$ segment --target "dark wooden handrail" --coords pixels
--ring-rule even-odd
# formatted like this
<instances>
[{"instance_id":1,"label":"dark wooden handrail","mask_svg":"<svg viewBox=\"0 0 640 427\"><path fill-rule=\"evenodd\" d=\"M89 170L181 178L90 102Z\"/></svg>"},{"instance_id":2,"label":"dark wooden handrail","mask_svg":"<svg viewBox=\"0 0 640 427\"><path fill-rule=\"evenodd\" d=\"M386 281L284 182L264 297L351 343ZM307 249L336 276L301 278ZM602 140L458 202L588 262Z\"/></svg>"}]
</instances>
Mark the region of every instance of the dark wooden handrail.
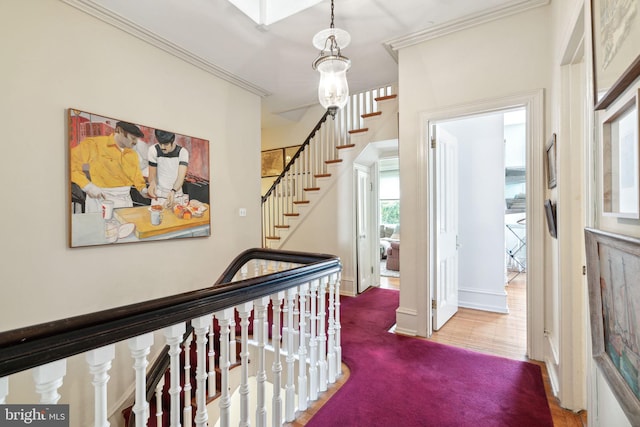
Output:
<instances>
[{"instance_id":1,"label":"dark wooden handrail","mask_svg":"<svg viewBox=\"0 0 640 427\"><path fill-rule=\"evenodd\" d=\"M281 181L305 148L310 145L312 139L325 121L329 115L329 111L325 111L324 115L322 117L306 139L296 152L292 157L278 177L274 181L269 189L261 199L263 205L270 195Z\"/></svg>"},{"instance_id":2,"label":"dark wooden handrail","mask_svg":"<svg viewBox=\"0 0 640 427\"><path fill-rule=\"evenodd\" d=\"M341 271L340 258L330 255L266 249L249 249L236 257L213 286L198 290L92 313L16 329L0 333L0 378L31 368L88 351L224 309L287 289ZM289 262L303 265L292 269L234 282L230 282L243 265L254 259Z\"/></svg>"}]
</instances>

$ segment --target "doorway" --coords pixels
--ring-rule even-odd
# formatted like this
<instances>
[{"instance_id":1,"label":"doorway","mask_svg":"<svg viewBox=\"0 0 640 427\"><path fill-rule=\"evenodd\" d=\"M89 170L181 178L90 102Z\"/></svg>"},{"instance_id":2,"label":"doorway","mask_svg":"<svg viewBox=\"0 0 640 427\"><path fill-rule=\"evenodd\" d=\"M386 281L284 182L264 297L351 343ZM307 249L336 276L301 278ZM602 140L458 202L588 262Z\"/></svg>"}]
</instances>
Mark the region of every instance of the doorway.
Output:
<instances>
[{"instance_id":1,"label":"doorway","mask_svg":"<svg viewBox=\"0 0 640 427\"><path fill-rule=\"evenodd\" d=\"M400 262L399 258L400 238L400 173L398 156L383 158L378 161L378 198L377 203L379 239L379 266L381 287L385 284L398 282L400 275Z\"/></svg>"},{"instance_id":2,"label":"doorway","mask_svg":"<svg viewBox=\"0 0 640 427\"><path fill-rule=\"evenodd\" d=\"M526 227L527 196L526 191L526 108L519 107L432 122L430 129L433 149L432 200L433 224L434 277L431 283L432 305L432 329L440 340L448 329L456 330L459 326L447 327L447 322L460 306L464 311L460 316L468 318L480 312L489 314L490 326L480 322L469 324L484 328L481 338L485 341L513 335L513 331L498 329L514 322L505 321L516 308L519 327L516 340L521 347L515 351L523 357L526 353L526 276L527 272ZM452 142L447 141L455 141L456 151L451 150ZM452 194L457 200L449 200Z\"/></svg>"}]
</instances>

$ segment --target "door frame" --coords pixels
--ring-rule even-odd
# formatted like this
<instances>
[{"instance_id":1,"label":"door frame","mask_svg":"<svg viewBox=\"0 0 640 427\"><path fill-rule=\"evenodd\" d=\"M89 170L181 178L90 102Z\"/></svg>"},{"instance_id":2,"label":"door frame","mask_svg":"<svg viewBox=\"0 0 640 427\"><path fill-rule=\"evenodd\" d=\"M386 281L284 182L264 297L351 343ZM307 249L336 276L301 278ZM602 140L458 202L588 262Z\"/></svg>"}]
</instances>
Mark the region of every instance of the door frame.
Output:
<instances>
[{"instance_id":1,"label":"door frame","mask_svg":"<svg viewBox=\"0 0 640 427\"><path fill-rule=\"evenodd\" d=\"M355 192L354 203L355 259L356 272L355 289L355 295L362 293L370 287L379 285L379 262L374 262L377 252L378 254L377 244L379 244L379 239L377 238L376 229L377 220L372 219L377 213L376 205L374 201L377 196L377 186L374 182L372 175L376 172L374 166L368 166L354 162L353 170L354 194ZM362 195L359 191L358 174L359 171L365 172L369 178L369 182L371 187L369 192L368 209L369 221L366 234L367 236L363 242L359 236L359 205ZM361 243L368 246L370 262L373 269L370 278L369 286L362 290L360 281L361 277L360 272L361 265L360 260Z\"/></svg>"},{"instance_id":2,"label":"door frame","mask_svg":"<svg viewBox=\"0 0 640 427\"><path fill-rule=\"evenodd\" d=\"M431 210L433 193L431 187L430 171L434 161L431 147L429 128L435 122L521 107L525 107L527 120L526 131L526 154L527 234L528 238L527 247L528 284L527 289L527 355L534 360L543 360L544 354L544 231L544 218L539 207L543 206L544 194L544 177L543 148L545 143L544 130L544 90L540 89L524 93L422 113L419 118L421 135L418 144L418 179L421 184L417 196L418 218L423 226L417 231L426 244L416 248L418 259L426 259L430 261L418 269L418 280L424 279L425 287L423 296L419 300L418 312L426 312L426 326L427 336L431 335L432 327L431 291L433 264L433 236L432 227L434 214Z\"/></svg>"}]
</instances>

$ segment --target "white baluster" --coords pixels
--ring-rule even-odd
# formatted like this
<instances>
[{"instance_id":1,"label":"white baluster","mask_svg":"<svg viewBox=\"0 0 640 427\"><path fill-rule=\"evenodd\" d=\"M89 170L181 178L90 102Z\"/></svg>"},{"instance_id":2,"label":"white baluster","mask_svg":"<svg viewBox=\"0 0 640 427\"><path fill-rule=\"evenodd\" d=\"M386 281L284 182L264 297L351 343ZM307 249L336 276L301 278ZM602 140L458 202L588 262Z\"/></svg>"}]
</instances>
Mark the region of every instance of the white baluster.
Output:
<instances>
[{"instance_id":1,"label":"white baluster","mask_svg":"<svg viewBox=\"0 0 640 427\"><path fill-rule=\"evenodd\" d=\"M231 404L229 385L229 369L230 365L229 358L229 341L230 329L229 324L234 315L234 309L230 308L215 313L215 316L218 320L220 331L220 344L219 367L221 375L221 394L219 403L220 411L220 427L229 427L230 423L230 413L229 409Z\"/></svg>"},{"instance_id":2,"label":"white baluster","mask_svg":"<svg viewBox=\"0 0 640 427\"><path fill-rule=\"evenodd\" d=\"M115 346L113 344L100 348L86 352L86 360L89 366L89 370L93 377L92 383L94 387L94 427L109 427L107 408L107 385L109 378L108 372L111 367L115 354Z\"/></svg>"},{"instance_id":3,"label":"white baluster","mask_svg":"<svg viewBox=\"0 0 640 427\"><path fill-rule=\"evenodd\" d=\"M281 388L282 374L281 351L281 333L280 329L281 325L281 307L285 294L283 291L271 295L273 317L272 334L272 342L274 357L274 361L272 366L273 376L272 420L272 426L280 426L282 423L282 403Z\"/></svg>"},{"instance_id":4,"label":"white baluster","mask_svg":"<svg viewBox=\"0 0 640 427\"><path fill-rule=\"evenodd\" d=\"M164 328L164 333L166 341L169 346L170 366L170 375L169 394L171 399L170 406L170 427L180 427L180 413L181 409L180 402L180 393L182 389L180 385L180 356L181 350L180 346L186 329L185 322Z\"/></svg>"},{"instance_id":5,"label":"white baluster","mask_svg":"<svg viewBox=\"0 0 640 427\"><path fill-rule=\"evenodd\" d=\"M230 323L229 349L230 363L233 365L237 363L237 346L236 327L235 316L231 318Z\"/></svg>"},{"instance_id":6,"label":"white baluster","mask_svg":"<svg viewBox=\"0 0 640 427\"><path fill-rule=\"evenodd\" d=\"M195 331L197 359L196 372L196 409L195 424L199 427L203 427L207 425L208 415L206 405L206 382L207 378L206 365L206 351L207 333L212 320L212 315L210 314L192 320L192 325Z\"/></svg>"},{"instance_id":7,"label":"white baluster","mask_svg":"<svg viewBox=\"0 0 640 427\"><path fill-rule=\"evenodd\" d=\"M4 377L0 378L0 404L5 404L6 402L6 398L8 395L9 385L8 381L8 377Z\"/></svg>"},{"instance_id":8,"label":"white baluster","mask_svg":"<svg viewBox=\"0 0 640 427\"><path fill-rule=\"evenodd\" d=\"M334 296L335 288L335 282L334 275L331 276L329 283L329 306L328 341L327 355L328 359L328 380L332 385L336 379L336 369L335 362L336 358L335 351L335 295Z\"/></svg>"},{"instance_id":9,"label":"white baluster","mask_svg":"<svg viewBox=\"0 0 640 427\"><path fill-rule=\"evenodd\" d=\"M335 295L335 299L334 303L335 307L335 357L336 371L338 376L342 376L342 361L341 334L340 311L340 288L341 278L340 273L335 274L336 280Z\"/></svg>"},{"instance_id":10,"label":"white baluster","mask_svg":"<svg viewBox=\"0 0 640 427\"><path fill-rule=\"evenodd\" d=\"M254 324L254 333L258 335L258 343L257 347L258 355L258 364L256 376L257 383L256 422L257 427L266 427L267 423L266 400L266 364L265 360L266 330L265 324L266 322L266 311L269 301L269 297L264 297L254 301L256 322Z\"/></svg>"},{"instance_id":11,"label":"white baluster","mask_svg":"<svg viewBox=\"0 0 640 427\"><path fill-rule=\"evenodd\" d=\"M211 318L211 324L209 328L208 338L208 368L207 377L208 383L207 387L208 391L208 397L213 398L217 391L216 381L215 362L215 349L214 322L214 315Z\"/></svg>"},{"instance_id":12,"label":"white baluster","mask_svg":"<svg viewBox=\"0 0 640 427\"><path fill-rule=\"evenodd\" d=\"M306 357L307 353L306 342L306 300L309 288L309 284L304 284L299 287L299 305L300 309L299 326L298 372L299 370L298 381L298 410L304 411L308 408L307 395L307 374Z\"/></svg>"},{"instance_id":13,"label":"white baluster","mask_svg":"<svg viewBox=\"0 0 640 427\"><path fill-rule=\"evenodd\" d=\"M149 415L149 405L146 399L146 368L148 364L147 360L147 356L150 352L150 348L153 344L154 340L152 332L128 339L128 344L131 354L134 359L134 368L136 377L135 398L135 402L133 408L133 412L135 416L136 427L146 426Z\"/></svg>"},{"instance_id":14,"label":"white baluster","mask_svg":"<svg viewBox=\"0 0 640 427\"><path fill-rule=\"evenodd\" d=\"M190 333L187 337L184 343L184 388L183 386L184 395L183 422L185 426L193 426L192 413L191 392L192 388L191 381L191 346L193 339L193 333Z\"/></svg>"},{"instance_id":15,"label":"white baluster","mask_svg":"<svg viewBox=\"0 0 640 427\"><path fill-rule=\"evenodd\" d=\"M326 324L326 285L327 283L326 278L322 278L320 282L320 288L318 297L319 301L318 318L318 351L319 359L318 363L319 371L319 389L323 392L327 390L327 347Z\"/></svg>"},{"instance_id":16,"label":"white baluster","mask_svg":"<svg viewBox=\"0 0 640 427\"><path fill-rule=\"evenodd\" d=\"M165 376L163 375L158 382L155 389L156 414L156 426L163 426L163 412L162 397L163 399L162 392L164 387L165 381Z\"/></svg>"},{"instance_id":17,"label":"white baluster","mask_svg":"<svg viewBox=\"0 0 640 427\"><path fill-rule=\"evenodd\" d=\"M293 323L293 307L297 292L296 288L291 288L287 290L287 299L286 303L288 330L287 331L287 355L286 359L287 371L287 384L285 390L285 420L288 422L292 422L295 418L295 397L294 374L294 367L295 359L294 354Z\"/></svg>"},{"instance_id":18,"label":"white baluster","mask_svg":"<svg viewBox=\"0 0 640 427\"><path fill-rule=\"evenodd\" d=\"M40 404L56 404L61 397L57 391L60 386L62 386L64 376L66 375L66 359L63 359L36 367L33 371L33 376L37 392L40 394Z\"/></svg>"},{"instance_id":19,"label":"white baluster","mask_svg":"<svg viewBox=\"0 0 640 427\"><path fill-rule=\"evenodd\" d=\"M317 324L318 317L317 314L317 300L318 296L319 280L316 279L312 281L310 289L310 326L309 353L309 399L314 402L318 397L318 369Z\"/></svg>"},{"instance_id":20,"label":"white baluster","mask_svg":"<svg viewBox=\"0 0 640 427\"><path fill-rule=\"evenodd\" d=\"M241 403L240 418L240 427L247 427L250 425L249 416L249 386L248 382L249 374L249 357L248 334L249 317L253 306L253 302L249 302L240 305L237 308L239 314L241 331L241 351L240 355L241 365L241 383L239 391Z\"/></svg>"}]
</instances>

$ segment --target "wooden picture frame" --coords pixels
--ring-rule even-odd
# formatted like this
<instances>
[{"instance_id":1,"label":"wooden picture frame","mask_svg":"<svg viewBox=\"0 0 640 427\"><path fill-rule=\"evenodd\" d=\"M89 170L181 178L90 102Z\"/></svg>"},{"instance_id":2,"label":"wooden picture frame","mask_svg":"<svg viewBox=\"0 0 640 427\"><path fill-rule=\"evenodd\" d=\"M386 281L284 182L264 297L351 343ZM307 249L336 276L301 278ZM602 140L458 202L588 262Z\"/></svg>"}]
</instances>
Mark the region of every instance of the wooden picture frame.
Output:
<instances>
[{"instance_id":1,"label":"wooden picture frame","mask_svg":"<svg viewBox=\"0 0 640 427\"><path fill-rule=\"evenodd\" d=\"M633 93L629 92L615 104L616 108L601 115L600 128L601 132L602 166L602 209L603 215L636 219L640 219L640 145L639 141L640 113L640 90Z\"/></svg>"},{"instance_id":2,"label":"wooden picture frame","mask_svg":"<svg viewBox=\"0 0 640 427\"><path fill-rule=\"evenodd\" d=\"M614 2L607 0L591 0L591 7L593 46L593 65L595 110L605 109L619 97L640 74L640 56L638 52L636 41L640 39L640 6L638 1Z\"/></svg>"},{"instance_id":3,"label":"wooden picture frame","mask_svg":"<svg viewBox=\"0 0 640 427\"><path fill-rule=\"evenodd\" d=\"M69 247L78 247L195 237L207 237L211 235L209 171L210 165L208 140L179 134L114 118L70 108L67 113L69 181ZM158 143L168 137L166 144L173 144L169 157L158 154ZM156 173L157 181L155 199L148 196L150 181L149 175ZM171 180L171 173L160 172L164 167L166 171L173 171L175 179ZM179 188L174 188L178 181L183 181Z\"/></svg>"},{"instance_id":4,"label":"wooden picture frame","mask_svg":"<svg viewBox=\"0 0 640 427\"><path fill-rule=\"evenodd\" d=\"M284 168L284 153L282 147L277 149L267 150L261 152L261 178L279 176L282 172Z\"/></svg>"},{"instance_id":5,"label":"wooden picture frame","mask_svg":"<svg viewBox=\"0 0 640 427\"><path fill-rule=\"evenodd\" d=\"M556 205L548 199L544 201L545 210L545 214L549 232L553 238L557 238L557 230L556 209Z\"/></svg>"},{"instance_id":6,"label":"wooden picture frame","mask_svg":"<svg viewBox=\"0 0 640 427\"><path fill-rule=\"evenodd\" d=\"M632 425L640 425L640 387L639 383L640 361L640 290L637 279L640 275L640 239L588 228L585 233L592 347L593 358Z\"/></svg>"},{"instance_id":7,"label":"wooden picture frame","mask_svg":"<svg viewBox=\"0 0 640 427\"><path fill-rule=\"evenodd\" d=\"M546 163L545 161L547 176L547 187L550 189L556 187L557 183L556 151L556 135L554 132L551 137L546 146Z\"/></svg>"}]
</instances>

